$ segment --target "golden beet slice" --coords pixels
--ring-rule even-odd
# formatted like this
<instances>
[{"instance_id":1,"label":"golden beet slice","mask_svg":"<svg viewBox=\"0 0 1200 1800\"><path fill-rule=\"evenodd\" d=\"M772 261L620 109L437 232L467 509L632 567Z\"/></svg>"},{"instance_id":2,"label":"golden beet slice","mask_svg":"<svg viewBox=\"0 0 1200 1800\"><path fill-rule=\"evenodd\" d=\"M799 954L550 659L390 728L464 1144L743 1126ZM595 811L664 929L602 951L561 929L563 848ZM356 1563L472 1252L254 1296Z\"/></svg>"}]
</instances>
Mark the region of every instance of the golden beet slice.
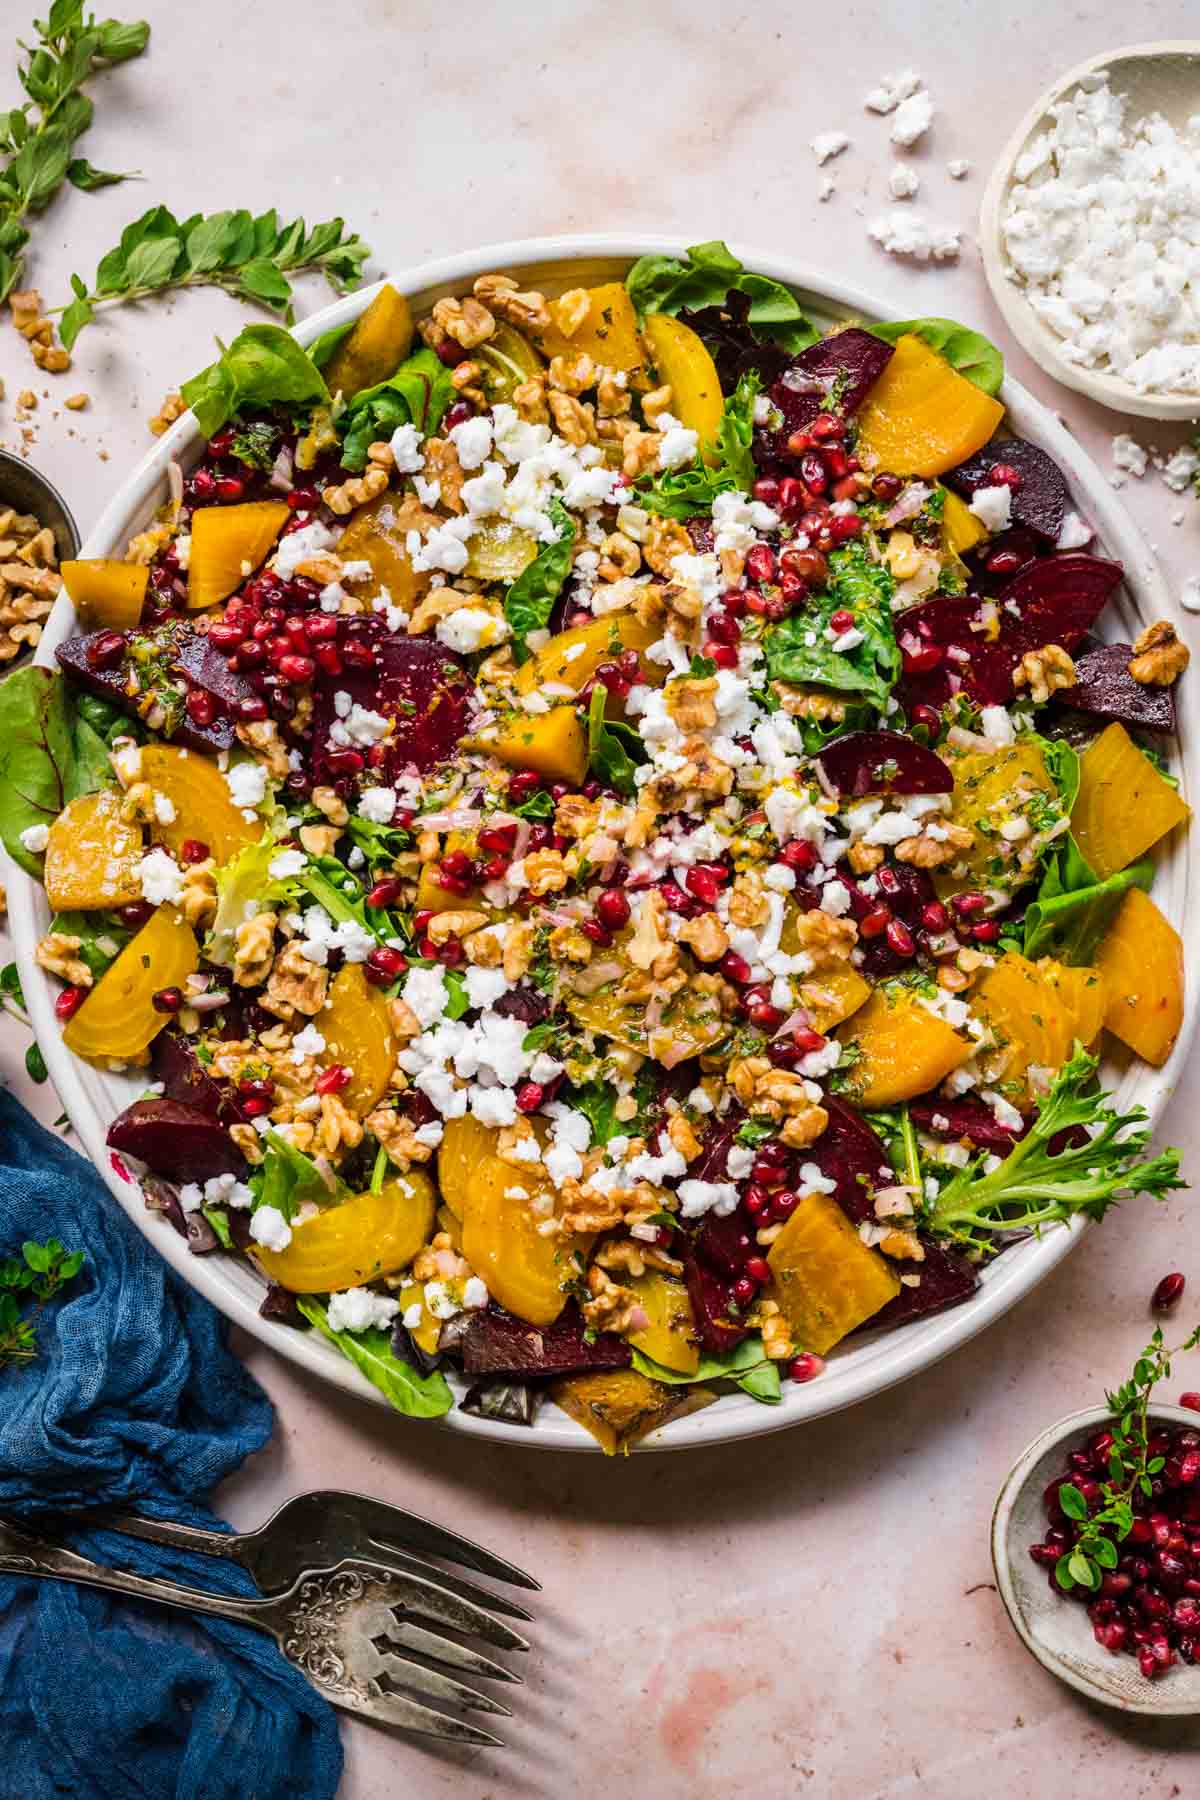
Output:
<instances>
[{"instance_id":1,"label":"golden beet slice","mask_svg":"<svg viewBox=\"0 0 1200 1800\"><path fill-rule=\"evenodd\" d=\"M1082 854L1101 880L1123 870L1190 816L1190 810L1176 790L1139 749L1121 723L1111 723L1081 757L1079 790L1072 812L1072 829Z\"/></svg>"},{"instance_id":2,"label":"golden beet slice","mask_svg":"<svg viewBox=\"0 0 1200 1800\"><path fill-rule=\"evenodd\" d=\"M187 603L190 610L210 607L228 598L266 560L290 514L284 502L263 501L224 506L201 507L192 514Z\"/></svg>"},{"instance_id":3,"label":"golden beet slice","mask_svg":"<svg viewBox=\"0 0 1200 1800\"><path fill-rule=\"evenodd\" d=\"M911 333L896 340L895 353L874 385L860 413L857 453L866 468L929 477L940 475L975 454L991 438L1004 415L1003 406L955 371L948 361Z\"/></svg>"},{"instance_id":4,"label":"golden beet slice","mask_svg":"<svg viewBox=\"0 0 1200 1800\"><path fill-rule=\"evenodd\" d=\"M142 828L121 818L121 795L116 788L105 788L71 800L50 828L45 853L43 878L50 904L55 911L107 910L135 903L142 899L141 881L137 871L143 852Z\"/></svg>"},{"instance_id":5,"label":"golden beet slice","mask_svg":"<svg viewBox=\"0 0 1200 1800\"><path fill-rule=\"evenodd\" d=\"M161 906L109 967L64 1029L64 1044L76 1054L98 1062L137 1061L167 1022L168 1015L153 1008L153 995L163 988L180 987L199 965L195 934L173 907Z\"/></svg>"}]
</instances>

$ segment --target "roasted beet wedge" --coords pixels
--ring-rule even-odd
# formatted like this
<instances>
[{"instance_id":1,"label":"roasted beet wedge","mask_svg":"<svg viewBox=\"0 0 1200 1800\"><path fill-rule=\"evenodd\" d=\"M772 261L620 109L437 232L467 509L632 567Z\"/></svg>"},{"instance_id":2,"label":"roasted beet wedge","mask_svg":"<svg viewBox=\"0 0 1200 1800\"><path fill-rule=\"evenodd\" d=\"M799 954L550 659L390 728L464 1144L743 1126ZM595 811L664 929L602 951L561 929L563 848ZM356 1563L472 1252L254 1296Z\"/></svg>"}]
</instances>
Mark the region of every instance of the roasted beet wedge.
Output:
<instances>
[{"instance_id":1,"label":"roasted beet wedge","mask_svg":"<svg viewBox=\"0 0 1200 1800\"><path fill-rule=\"evenodd\" d=\"M823 339L800 353L769 389L769 398L782 414L784 423L778 431L756 430L752 452L757 466L765 472L791 467L795 459L786 444L791 433L803 430L833 403L844 417L856 412L894 354L894 347L864 330L852 326Z\"/></svg>"},{"instance_id":2,"label":"roasted beet wedge","mask_svg":"<svg viewBox=\"0 0 1200 1800\"><path fill-rule=\"evenodd\" d=\"M495 1308L472 1314L461 1342L463 1369L470 1375L527 1379L624 1368L632 1362L628 1343L613 1334L603 1333L588 1341L583 1320L575 1307L570 1305L558 1321L547 1327L536 1327Z\"/></svg>"},{"instance_id":3,"label":"roasted beet wedge","mask_svg":"<svg viewBox=\"0 0 1200 1800\"><path fill-rule=\"evenodd\" d=\"M152 1071L155 1079L163 1084L165 1099L186 1105L222 1126L244 1122L246 1117L238 1104L230 1084L209 1074L197 1057L190 1040L180 1032L170 1029L159 1033L152 1046Z\"/></svg>"},{"instance_id":4,"label":"roasted beet wedge","mask_svg":"<svg viewBox=\"0 0 1200 1800\"><path fill-rule=\"evenodd\" d=\"M201 1182L226 1173L243 1176L246 1164L224 1128L195 1106L164 1098L136 1100L112 1121L106 1141L110 1148L138 1157L156 1174L176 1182Z\"/></svg>"},{"instance_id":5,"label":"roasted beet wedge","mask_svg":"<svg viewBox=\"0 0 1200 1800\"><path fill-rule=\"evenodd\" d=\"M925 1261L904 1266L904 1271L919 1274L921 1283L915 1287L902 1286L899 1294L870 1319L864 1329L894 1328L943 1311L967 1301L978 1287L979 1277L973 1265L964 1258L924 1237Z\"/></svg>"},{"instance_id":6,"label":"roasted beet wedge","mask_svg":"<svg viewBox=\"0 0 1200 1800\"><path fill-rule=\"evenodd\" d=\"M968 500L981 488L998 485L992 472L998 468L1015 470L1021 481L1012 489L1011 514L1014 522L1037 533L1040 538L1053 545L1061 533L1068 500L1067 484L1058 466L1044 450L1026 440L1015 437L992 442L976 455L946 475L946 484Z\"/></svg>"},{"instance_id":7,"label":"roasted beet wedge","mask_svg":"<svg viewBox=\"0 0 1200 1800\"><path fill-rule=\"evenodd\" d=\"M55 654L65 676L135 719L157 694L168 716L158 735L185 747L212 754L232 747L235 742L234 722L227 713L218 709L210 724L198 726L183 705L190 687L201 688L222 709L253 693L242 677L230 673L223 657L185 624L172 621L144 633L95 632L60 644ZM122 639L123 649L112 653L116 639ZM145 654L131 652L131 640L136 640L136 649ZM129 690L131 679L136 685L132 694Z\"/></svg>"},{"instance_id":8,"label":"roasted beet wedge","mask_svg":"<svg viewBox=\"0 0 1200 1800\"><path fill-rule=\"evenodd\" d=\"M697 1338L704 1349L717 1353L732 1348L749 1335L749 1329L728 1322L736 1315L732 1294L732 1280L723 1279L694 1255L685 1258L685 1278L691 1303Z\"/></svg>"},{"instance_id":9,"label":"roasted beet wedge","mask_svg":"<svg viewBox=\"0 0 1200 1800\"><path fill-rule=\"evenodd\" d=\"M946 653L934 670L903 675L898 694L909 711L916 702L939 707L960 690L982 705L1005 704L1013 697L1012 671L1024 653L1052 643L1071 651L1091 627L1124 575L1121 565L1077 551L1027 563L992 602L972 595L934 598L904 612L896 620L897 637L909 661L914 651L935 647Z\"/></svg>"},{"instance_id":10,"label":"roasted beet wedge","mask_svg":"<svg viewBox=\"0 0 1200 1800\"><path fill-rule=\"evenodd\" d=\"M990 1107L978 1100L960 1098L952 1100L915 1100L910 1103L910 1114L913 1121L920 1129L951 1141L967 1139L978 1149L995 1151L1004 1155L1028 1127L1018 1131L998 1123Z\"/></svg>"},{"instance_id":11,"label":"roasted beet wedge","mask_svg":"<svg viewBox=\"0 0 1200 1800\"><path fill-rule=\"evenodd\" d=\"M320 672L314 685L313 758L317 782L328 782L358 771L343 764L343 756L363 753L352 741L342 744L335 695L344 694L364 708L397 720L383 765L376 771L379 781L392 780L404 770L428 771L452 755L467 729L473 685L458 659L431 639L409 637L389 632L381 619L343 621L339 646L346 666L336 677Z\"/></svg>"},{"instance_id":12,"label":"roasted beet wedge","mask_svg":"<svg viewBox=\"0 0 1200 1800\"><path fill-rule=\"evenodd\" d=\"M1172 688L1140 684L1129 674L1128 663L1134 652L1129 644L1100 645L1075 658L1076 685L1055 693L1055 703L1110 721L1118 721L1133 728L1168 733L1175 731L1175 708Z\"/></svg>"},{"instance_id":13,"label":"roasted beet wedge","mask_svg":"<svg viewBox=\"0 0 1200 1800\"><path fill-rule=\"evenodd\" d=\"M865 731L850 734L830 744L816 757L825 779L841 798L860 798L870 793L927 794L950 792L953 786L952 772L934 751L901 734L885 731Z\"/></svg>"},{"instance_id":14,"label":"roasted beet wedge","mask_svg":"<svg viewBox=\"0 0 1200 1800\"><path fill-rule=\"evenodd\" d=\"M878 1187L888 1185L895 1179L884 1146L871 1127L858 1113L834 1096L826 1096L821 1103L830 1116L826 1129L805 1154L836 1187L834 1197L845 1214L856 1224L874 1219L873 1194Z\"/></svg>"}]
</instances>

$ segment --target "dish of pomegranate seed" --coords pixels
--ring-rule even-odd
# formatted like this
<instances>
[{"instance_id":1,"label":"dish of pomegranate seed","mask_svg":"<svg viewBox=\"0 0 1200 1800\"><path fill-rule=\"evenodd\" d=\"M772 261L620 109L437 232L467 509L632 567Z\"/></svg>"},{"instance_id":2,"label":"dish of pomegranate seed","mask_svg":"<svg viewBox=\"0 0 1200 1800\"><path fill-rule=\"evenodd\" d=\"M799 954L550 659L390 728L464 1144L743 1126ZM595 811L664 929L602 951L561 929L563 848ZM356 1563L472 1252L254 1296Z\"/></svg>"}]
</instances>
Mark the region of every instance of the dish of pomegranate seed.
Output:
<instances>
[{"instance_id":1,"label":"dish of pomegranate seed","mask_svg":"<svg viewBox=\"0 0 1200 1800\"><path fill-rule=\"evenodd\" d=\"M185 387L196 439L161 523L144 503L108 556L63 566L88 628L62 610L51 656L0 689L1 731L34 743L39 781L0 787L5 845L31 880L13 910L27 988L46 989L47 1055L70 1090L81 1060L113 1087L108 1117L88 1112L84 1140L147 1170L189 1276L272 1343L410 1413L624 1452L669 1424L666 1443L751 1430L838 1403L843 1371L881 1356L880 1370L928 1361L934 1316L959 1307L964 1336L995 1312L1003 1274L1114 1205L1181 1186L1177 1152L1152 1150L1145 1111L1098 1079L1106 1034L1158 1070L1183 1029L1182 945L1155 871L1188 820L1173 760L1174 687L1188 654L1163 620L1094 655L1125 575L1084 514L1107 507L1105 544L1124 544L1101 482L1060 467L994 345L945 319L864 326L856 306L814 323L790 286L713 247L614 261L608 280L535 285L478 265L425 309L388 282L305 348L281 327L255 326Z\"/></svg>"}]
</instances>

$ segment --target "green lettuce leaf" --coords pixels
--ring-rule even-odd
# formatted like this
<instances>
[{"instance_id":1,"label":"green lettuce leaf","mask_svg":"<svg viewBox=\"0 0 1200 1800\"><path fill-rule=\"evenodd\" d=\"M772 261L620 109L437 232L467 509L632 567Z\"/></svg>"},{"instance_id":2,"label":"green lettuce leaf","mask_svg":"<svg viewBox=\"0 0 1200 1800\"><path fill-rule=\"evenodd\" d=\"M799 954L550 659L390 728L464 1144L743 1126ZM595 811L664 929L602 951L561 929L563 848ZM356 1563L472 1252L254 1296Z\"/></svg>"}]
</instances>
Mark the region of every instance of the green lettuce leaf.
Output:
<instances>
[{"instance_id":1,"label":"green lettuce leaf","mask_svg":"<svg viewBox=\"0 0 1200 1800\"><path fill-rule=\"evenodd\" d=\"M640 318L652 313L678 314L681 309L697 309L722 303L731 288L746 294L751 302L747 323L756 331L796 353L817 341L820 335L787 287L771 279L746 270L722 241L715 240L690 247L684 260L654 254L639 258L626 275L626 289Z\"/></svg>"},{"instance_id":2,"label":"green lettuce leaf","mask_svg":"<svg viewBox=\"0 0 1200 1800\"><path fill-rule=\"evenodd\" d=\"M1126 894L1134 885L1148 892L1154 876L1154 860L1147 857L1103 881L1094 873L1080 852L1073 836L1069 836L1058 848L1043 877L1036 899L1026 908L1022 952L1031 959L1049 956L1074 967L1090 965Z\"/></svg>"},{"instance_id":3,"label":"green lettuce leaf","mask_svg":"<svg viewBox=\"0 0 1200 1800\"><path fill-rule=\"evenodd\" d=\"M321 1208L350 1197L351 1191L331 1168L327 1179L315 1162L296 1148L278 1132L271 1130L264 1137L264 1160L252 1173L249 1181L254 1194L254 1206L273 1206L290 1222L302 1205L309 1201Z\"/></svg>"},{"instance_id":4,"label":"green lettuce leaf","mask_svg":"<svg viewBox=\"0 0 1200 1800\"><path fill-rule=\"evenodd\" d=\"M644 478L635 485L636 500L645 510L682 521L711 511L715 496L728 490L749 494L757 477L751 453L754 404L762 382L755 371L742 376L733 394L725 400L716 443L703 448L703 454L689 467Z\"/></svg>"},{"instance_id":5,"label":"green lettuce leaf","mask_svg":"<svg viewBox=\"0 0 1200 1800\"><path fill-rule=\"evenodd\" d=\"M329 404L330 397L319 369L287 330L277 325L264 323L246 326L227 349L218 339L221 353L217 361L183 384L181 391L205 436L210 438L236 413L246 407L282 406L294 412L307 413L314 405Z\"/></svg>"},{"instance_id":6,"label":"green lettuce leaf","mask_svg":"<svg viewBox=\"0 0 1200 1800\"><path fill-rule=\"evenodd\" d=\"M765 1404L777 1404L782 1399L778 1366L765 1356L760 1336L751 1336L730 1350L718 1353L701 1352L697 1372L687 1375L668 1368L634 1348L632 1352L633 1366L649 1378L666 1384L689 1385L720 1379L730 1381L753 1398Z\"/></svg>"},{"instance_id":7,"label":"green lettuce leaf","mask_svg":"<svg viewBox=\"0 0 1200 1800\"><path fill-rule=\"evenodd\" d=\"M358 1333L336 1331L329 1325L326 1307L314 1297L299 1297L297 1307L323 1337L336 1346L387 1398L395 1409L409 1416L430 1418L443 1416L453 1405L452 1393L443 1375L436 1371L424 1376L393 1353L389 1332L375 1328Z\"/></svg>"},{"instance_id":8,"label":"green lettuce leaf","mask_svg":"<svg viewBox=\"0 0 1200 1800\"><path fill-rule=\"evenodd\" d=\"M645 761L644 747L638 733L625 723L605 720L607 689L598 682L591 695L588 714L588 740L589 770L594 777L622 794L631 795L635 790L635 772L638 764Z\"/></svg>"},{"instance_id":9,"label":"green lettuce leaf","mask_svg":"<svg viewBox=\"0 0 1200 1800\"><path fill-rule=\"evenodd\" d=\"M21 842L21 834L32 827L52 824L70 800L114 782L106 742L74 706L61 675L46 668L27 666L13 672L0 685L0 835L9 854L21 869L40 879L42 868L42 854L28 851Z\"/></svg>"},{"instance_id":10,"label":"green lettuce leaf","mask_svg":"<svg viewBox=\"0 0 1200 1800\"><path fill-rule=\"evenodd\" d=\"M557 531L556 540L543 546L534 559L510 585L505 595L504 612L513 633L514 655L518 663L524 662L529 654L525 641L530 632L545 628L556 600L571 569L576 528L572 518L559 499L553 499L546 510Z\"/></svg>"},{"instance_id":11,"label":"green lettuce leaf","mask_svg":"<svg viewBox=\"0 0 1200 1800\"><path fill-rule=\"evenodd\" d=\"M430 349L422 348L406 359L388 380L353 395L335 422L342 444L342 465L355 472L364 468L370 443L388 439L401 424L414 423L426 437L435 433L443 415L456 398L450 371Z\"/></svg>"},{"instance_id":12,"label":"green lettuce leaf","mask_svg":"<svg viewBox=\"0 0 1200 1800\"><path fill-rule=\"evenodd\" d=\"M294 905L301 891L297 878L277 879L269 875L269 865L279 853L280 847L275 837L268 832L257 842L247 846L217 872L217 911L204 946L206 959L218 965L230 965L233 959L236 929L255 912L272 909L281 904Z\"/></svg>"},{"instance_id":13,"label":"green lettuce leaf","mask_svg":"<svg viewBox=\"0 0 1200 1800\"><path fill-rule=\"evenodd\" d=\"M950 363L955 370L986 394L995 397L1004 379L1004 365L1002 353L989 339L951 319L931 317L868 325L867 329L874 335L892 343L905 334L917 336Z\"/></svg>"},{"instance_id":14,"label":"green lettuce leaf","mask_svg":"<svg viewBox=\"0 0 1200 1800\"><path fill-rule=\"evenodd\" d=\"M883 564L870 562L861 543L848 544L830 554L828 585L803 612L792 615L770 628L763 640L770 679L794 683L810 683L864 698L882 713L900 672L901 654L895 640L891 604L895 581ZM834 611L850 611L864 642L845 651L836 651L826 632Z\"/></svg>"},{"instance_id":15,"label":"green lettuce leaf","mask_svg":"<svg viewBox=\"0 0 1200 1800\"><path fill-rule=\"evenodd\" d=\"M79 938L79 948L73 953L86 963L94 978L98 980L128 942L132 934L115 913L70 911L55 914L50 923L49 931Z\"/></svg>"}]
</instances>

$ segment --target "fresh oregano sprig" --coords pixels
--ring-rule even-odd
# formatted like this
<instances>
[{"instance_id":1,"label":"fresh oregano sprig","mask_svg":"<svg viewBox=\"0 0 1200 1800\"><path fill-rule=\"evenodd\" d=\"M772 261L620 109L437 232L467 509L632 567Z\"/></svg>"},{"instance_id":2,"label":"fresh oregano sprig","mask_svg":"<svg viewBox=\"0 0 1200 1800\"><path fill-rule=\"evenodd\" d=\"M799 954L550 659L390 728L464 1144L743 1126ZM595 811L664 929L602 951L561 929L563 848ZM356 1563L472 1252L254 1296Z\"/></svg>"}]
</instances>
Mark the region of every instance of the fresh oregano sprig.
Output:
<instances>
[{"instance_id":1,"label":"fresh oregano sprig","mask_svg":"<svg viewBox=\"0 0 1200 1800\"><path fill-rule=\"evenodd\" d=\"M18 78L29 99L0 117L0 303L18 287L24 272L23 250L29 239L28 219L45 208L66 179L85 191L126 178L93 168L85 159L71 159L73 144L92 122L93 104L81 88L94 71L141 55L151 32L147 22L99 21L84 12L84 0L53 0L47 21L34 21L35 45L17 44L25 59L18 62Z\"/></svg>"},{"instance_id":2,"label":"fresh oregano sprig","mask_svg":"<svg viewBox=\"0 0 1200 1800\"><path fill-rule=\"evenodd\" d=\"M1134 1522L1133 1500L1137 1494L1150 1498L1153 1478L1165 1467L1163 1456L1150 1456L1148 1410L1152 1390L1160 1380L1171 1375L1171 1358L1200 1344L1200 1326L1175 1350L1164 1348L1162 1329L1156 1327L1152 1339L1135 1364L1130 1379L1105 1397L1113 1420L1109 1428L1113 1440L1108 1459L1108 1479L1102 1486L1103 1505L1090 1514L1083 1494L1073 1482L1061 1485L1057 1497L1063 1513L1080 1528L1076 1543L1055 1563L1058 1586L1068 1590L1078 1585L1096 1591L1106 1571L1118 1567L1118 1543L1127 1538Z\"/></svg>"},{"instance_id":3,"label":"fresh oregano sprig","mask_svg":"<svg viewBox=\"0 0 1200 1800\"><path fill-rule=\"evenodd\" d=\"M91 289L78 274L71 277L74 299L61 309L60 338L68 350L100 306L133 302L185 287L216 286L237 297L283 313L288 323L293 320L291 278L308 273L321 274L339 294L357 285L370 250L363 240L347 230L340 217L307 229L303 218L281 225L274 209L255 217L247 210L230 210L177 221L166 207L156 205L124 229L119 245L102 258Z\"/></svg>"},{"instance_id":4,"label":"fresh oregano sprig","mask_svg":"<svg viewBox=\"0 0 1200 1800\"><path fill-rule=\"evenodd\" d=\"M78 1274L85 1259L82 1251L68 1253L56 1238L42 1244L30 1241L23 1243L21 1257L0 1261L0 1366L30 1361L36 1354L35 1320L47 1302Z\"/></svg>"}]
</instances>

